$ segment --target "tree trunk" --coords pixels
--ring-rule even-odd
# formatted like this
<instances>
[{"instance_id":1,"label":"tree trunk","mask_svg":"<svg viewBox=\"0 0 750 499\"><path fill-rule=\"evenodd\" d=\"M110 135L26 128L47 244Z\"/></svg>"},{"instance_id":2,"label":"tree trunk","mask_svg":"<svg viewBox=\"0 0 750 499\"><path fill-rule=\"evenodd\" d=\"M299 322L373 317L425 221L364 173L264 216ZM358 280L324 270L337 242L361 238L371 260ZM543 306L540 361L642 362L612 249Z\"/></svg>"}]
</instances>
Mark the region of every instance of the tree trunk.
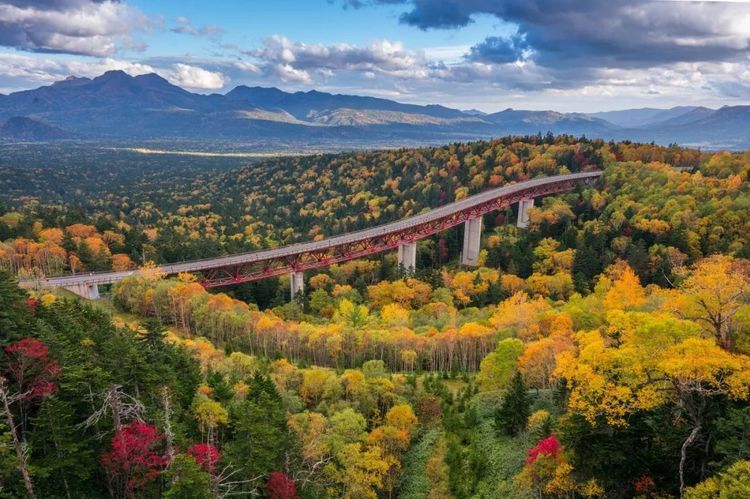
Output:
<instances>
[{"instance_id":1,"label":"tree trunk","mask_svg":"<svg viewBox=\"0 0 750 499\"><path fill-rule=\"evenodd\" d=\"M28 498L31 499L36 499L26 461L26 456L24 452L23 446L18 436L12 414L10 410L8 399L8 393L4 381L0 381L0 398L2 398L3 405L7 421L18 458L18 467L22 474Z\"/></svg>"},{"instance_id":2,"label":"tree trunk","mask_svg":"<svg viewBox=\"0 0 750 499\"><path fill-rule=\"evenodd\" d=\"M109 394L110 402L112 410L112 414L115 430L115 432L119 432L122 426L121 424L119 395L117 391L117 386L113 384L109 388Z\"/></svg>"},{"instance_id":3,"label":"tree trunk","mask_svg":"<svg viewBox=\"0 0 750 499\"><path fill-rule=\"evenodd\" d=\"M165 385L162 389L162 393L164 410L164 431L166 442L166 452L168 461L167 466L171 465L175 455L173 440L174 440L174 434L171 423L171 413L172 413L168 386Z\"/></svg>"},{"instance_id":4,"label":"tree trunk","mask_svg":"<svg viewBox=\"0 0 750 499\"><path fill-rule=\"evenodd\" d=\"M684 476L684 468L686 460L686 456L687 450L692 444L699 433L701 429L701 425L696 425L692 430L687 439L683 443L681 450L681 457L679 466L680 488L680 497L683 498L685 489Z\"/></svg>"}]
</instances>

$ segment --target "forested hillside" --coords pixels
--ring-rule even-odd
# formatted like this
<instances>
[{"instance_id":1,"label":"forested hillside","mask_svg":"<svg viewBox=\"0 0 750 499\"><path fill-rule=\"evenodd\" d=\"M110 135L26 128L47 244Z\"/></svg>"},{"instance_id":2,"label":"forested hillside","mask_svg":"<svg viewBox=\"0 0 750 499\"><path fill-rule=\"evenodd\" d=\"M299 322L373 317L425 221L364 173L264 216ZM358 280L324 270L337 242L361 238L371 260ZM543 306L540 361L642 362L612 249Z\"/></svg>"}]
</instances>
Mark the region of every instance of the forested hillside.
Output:
<instances>
[{"instance_id":1,"label":"forested hillside","mask_svg":"<svg viewBox=\"0 0 750 499\"><path fill-rule=\"evenodd\" d=\"M558 137L526 137L426 148L271 159L244 165L241 159L172 163L166 158L113 155L119 165L96 174L100 153L66 159L66 174L80 179L76 190L55 179L55 165L30 150L2 160L0 183L14 186L0 215L0 340L1 344L0 495L54 497L224 497L233 494L280 498L669 498L740 498L750 494L750 275L750 155ZM517 229L513 209L486 215L479 268L459 266L460 227L418 243L417 271L405 274L391 255L352 261L307 274L304 297L290 302L286 277L207 292L194 275L163 276L153 263L242 251L320 238L405 217L508 182L592 168L605 170L599 183L543 199L532 212L529 230ZM139 272L117 284L98 302L82 303L57 290L19 291L13 277L138 266ZM41 173L28 188L5 173L32 168Z\"/></svg>"},{"instance_id":2,"label":"forested hillside","mask_svg":"<svg viewBox=\"0 0 750 499\"><path fill-rule=\"evenodd\" d=\"M679 167L692 167L705 163L709 157L691 149L547 137L510 138L429 148L281 158L258 162L234 158L211 158L153 155L143 156L133 152L71 148L56 152L51 148L5 149L0 164L0 197L8 207L0 207L0 240L7 242L2 251L8 266L27 267L51 254L59 255L44 272L52 274L79 264L79 270L100 270L112 265L112 255L119 254L118 260L169 262L251 250L320 238L403 218L487 189L539 176L596 168L622 161L658 162ZM736 154L714 160L734 162L740 172L748 162L745 156ZM42 232L49 228L64 229L62 234ZM65 229L76 224L91 226L86 228ZM635 176L638 167L627 169Z\"/></svg>"}]
</instances>

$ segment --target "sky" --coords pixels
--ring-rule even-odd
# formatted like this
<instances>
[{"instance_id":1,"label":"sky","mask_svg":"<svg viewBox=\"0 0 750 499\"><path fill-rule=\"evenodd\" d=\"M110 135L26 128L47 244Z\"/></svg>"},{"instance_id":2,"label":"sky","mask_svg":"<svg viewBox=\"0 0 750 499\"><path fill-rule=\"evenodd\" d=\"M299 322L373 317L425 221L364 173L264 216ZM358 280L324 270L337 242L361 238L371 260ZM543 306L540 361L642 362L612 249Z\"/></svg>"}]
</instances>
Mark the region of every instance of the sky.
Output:
<instances>
[{"instance_id":1,"label":"sky","mask_svg":"<svg viewBox=\"0 0 750 499\"><path fill-rule=\"evenodd\" d=\"M638 107L666 108L678 105L716 106L750 104L750 1L615 0L299 0L0 0L0 94L51 84L70 75L92 77L117 68L134 75L154 72L193 92L224 93L239 85L274 86L288 91L309 90L376 96L415 104L434 104L492 112L508 108L589 112Z\"/></svg>"}]
</instances>

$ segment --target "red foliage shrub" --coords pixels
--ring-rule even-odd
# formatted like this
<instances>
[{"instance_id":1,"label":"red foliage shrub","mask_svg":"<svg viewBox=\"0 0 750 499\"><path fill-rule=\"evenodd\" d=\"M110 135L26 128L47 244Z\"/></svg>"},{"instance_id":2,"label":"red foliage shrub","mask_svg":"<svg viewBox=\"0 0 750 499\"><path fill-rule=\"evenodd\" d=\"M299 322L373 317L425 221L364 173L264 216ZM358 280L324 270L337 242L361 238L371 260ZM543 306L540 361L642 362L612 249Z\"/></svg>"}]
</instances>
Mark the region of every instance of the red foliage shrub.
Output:
<instances>
[{"instance_id":1,"label":"red foliage shrub","mask_svg":"<svg viewBox=\"0 0 750 499\"><path fill-rule=\"evenodd\" d=\"M30 394L32 398L44 398L48 396L57 391L57 385L51 381L44 379L38 379L31 385L31 394Z\"/></svg>"},{"instance_id":2,"label":"red foliage shrub","mask_svg":"<svg viewBox=\"0 0 750 499\"><path fill-rule=\"evenodd\" d=\"M48 355L48 349L46 345L36 338L23 338L17 342L4 348L8 355L14 355L20 358L31 359L45 359Z\"/></svg>"},{"instance_id":3,"label":"red foliage shrub","mask_svg":"<svg viewBox=\"0 0 750 499\"><path fill-rule=\"evenodd\" d=\"M562 449L560 443L555 435L552 435L539 441L536 446L529 450L529 456L525 464L532 464L541 456L546 456L557 457L560 453Z\"/></svg>"},{"instance_id":4,"label":"red foliage shrub","mask_svg":"<svg viewBox=\"0 0 750 499\"><path fill-rule=\"evenodd\" d=\"M267 494L270 499L299 499L295 483L288 476L281 472L276 471L271 473L268 481L266 485L266 490Z\"/></svg>"},{"instance_id":5,"label":"red foliage shrub","mask_svg":"<svg viewBox=\"0 0 750 499\"><path fill-rule=\"evenodd\" d=\"M220 452L215 446L208 444L200 443L192 445L188 448L187 453L194 458L197 463L207 472L214 475L216 470L216 466L220 458Z\"/></svg>"},{"instance_id":6,"label":"red foliage shrub","mask_svg":"<svg viewBox=\"0 0 750 499\"><path fill-rule=\"evenodd\" d=\"M50 359L48 347L37 338L24 338L4 348L9 360L7 370L9 376L17 385L18 392L22 394L21 399L43 398L52 394L58 389L54 381L58 376L61 369L58 363Z\"/></svg>"},{"instance_id":7,"label":"red foliage shrub","mask_svg":"<svg viewBox=\"0 0 750 499\"><path fill-rule=\"evenodd\" d=\"M143 487L159 475L160 471L168 463L168 458L155 450L163 437L156 427L139 421L134 421L125 426L112 437L111 444L111 451L102 455L101 460L112 486L118 489L124 489L125 495L129 497L134 496L134 491Z\"/></svg>"}]
</instances>

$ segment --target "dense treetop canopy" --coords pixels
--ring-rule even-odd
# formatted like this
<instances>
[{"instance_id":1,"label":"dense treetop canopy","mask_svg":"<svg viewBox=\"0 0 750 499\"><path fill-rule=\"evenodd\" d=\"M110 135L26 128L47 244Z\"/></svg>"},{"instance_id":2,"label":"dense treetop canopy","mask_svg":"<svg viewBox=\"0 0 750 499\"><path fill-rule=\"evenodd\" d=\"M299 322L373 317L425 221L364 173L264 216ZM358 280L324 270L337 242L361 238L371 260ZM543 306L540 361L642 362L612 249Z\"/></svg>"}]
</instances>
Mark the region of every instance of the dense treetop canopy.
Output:
<instances>
[{"instance_id":1,"label":"dense treetop canopy","mask_svg":"<svg viewBox=\"0 0 750 499\"><path fill-rule=\"evenodd\" d=\"M426 148L280 158L245 165L243 160L181 162L121 152L55 153L71 182L35 149L19 149L0 163L4 202L0 209L0 463L0 495L51 497L222 497L232 492L280 498L491 497L740 497L749 486L746 429L750 419L750 155L558 137L526 137ZM351 261L306 274L305 293L290 303L286 276L208 292L194 275L162 276L152 263L224 254L319 238L408 216L508 182L590 168L605 170L599 183L540 200L531 212L529 230L515 228L514 208L486 215L479 267L459 266L460 227L418 242L416 272L397 268L394 255ZM63 292L18 290L14 277L110 269L140 269L110 289L99 304L79 303ZM10 178L20 165L29 165L28 184Z\"/></svg>"}]
</instances>

